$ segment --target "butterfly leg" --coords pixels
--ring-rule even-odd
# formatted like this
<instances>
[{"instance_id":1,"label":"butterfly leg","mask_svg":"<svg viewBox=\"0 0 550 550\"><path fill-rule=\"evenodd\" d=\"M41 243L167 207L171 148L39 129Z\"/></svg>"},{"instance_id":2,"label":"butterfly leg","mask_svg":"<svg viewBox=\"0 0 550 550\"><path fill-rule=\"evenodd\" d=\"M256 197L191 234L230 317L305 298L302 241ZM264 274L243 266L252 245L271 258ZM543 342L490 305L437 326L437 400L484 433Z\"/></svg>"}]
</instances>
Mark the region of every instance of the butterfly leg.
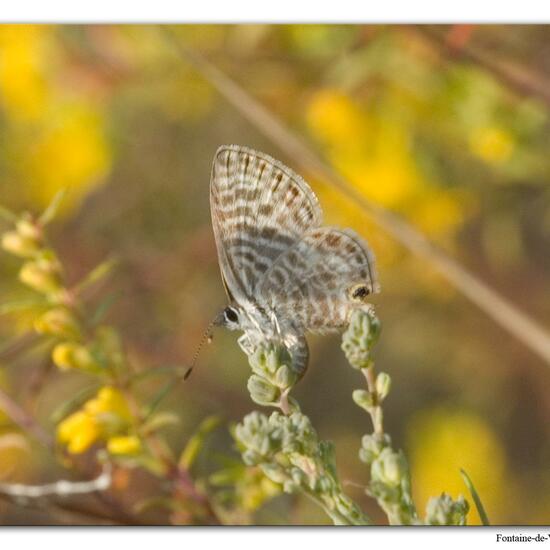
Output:
<instances>
[{"instance_id":1,"label":"butterfly leg","mask_svg":"<svg viewBox=\"0 0 550 550\"><path fill-rule=\"evenodd\" d=\"M375 315L375 309L374 305L367 303L363 304L362 304L356 308L349 308L349 311L347 317L347 323L351 322L350 321L351 315L355 310L355 309L359 309L365 312L366 314L371 315Z\"/></svg>"},{"instance_id":2,"label":"butterfly leg","mask_svg":"<svg viewBox=\"0 0 550 550\"><path fill-rule=\"evenodd\" d=\"M248 335L246 333L239 337L237 341L239 345L246 355L250 355L255 351L255 347L252 342Z\"/></svg>"}]
</instances>

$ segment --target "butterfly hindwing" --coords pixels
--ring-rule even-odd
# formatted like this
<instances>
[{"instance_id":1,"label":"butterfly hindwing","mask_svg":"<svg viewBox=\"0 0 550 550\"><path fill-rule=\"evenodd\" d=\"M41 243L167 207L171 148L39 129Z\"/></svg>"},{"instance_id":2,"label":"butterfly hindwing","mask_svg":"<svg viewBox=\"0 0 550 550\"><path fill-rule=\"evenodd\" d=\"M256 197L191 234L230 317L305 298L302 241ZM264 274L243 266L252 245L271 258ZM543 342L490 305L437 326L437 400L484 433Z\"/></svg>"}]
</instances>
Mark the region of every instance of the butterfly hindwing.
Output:
<instances>
[{"instance_id":1,"label":"butterfly hindwing","mask_svg":"<svg viewBox=\"0 0 550 550\"><path fill-rule=\"evenodd\" d=\"M366 296L378 290L373 257L366 243L356 234L350 230L341 230L329 227L310 229L298 242L278 258L264 276L257 292L257 299L275 312L277 316L291 320L306 330L323 331L343 327L348 322L351 309L361 304Z\"/></svg>"}]
</instances>

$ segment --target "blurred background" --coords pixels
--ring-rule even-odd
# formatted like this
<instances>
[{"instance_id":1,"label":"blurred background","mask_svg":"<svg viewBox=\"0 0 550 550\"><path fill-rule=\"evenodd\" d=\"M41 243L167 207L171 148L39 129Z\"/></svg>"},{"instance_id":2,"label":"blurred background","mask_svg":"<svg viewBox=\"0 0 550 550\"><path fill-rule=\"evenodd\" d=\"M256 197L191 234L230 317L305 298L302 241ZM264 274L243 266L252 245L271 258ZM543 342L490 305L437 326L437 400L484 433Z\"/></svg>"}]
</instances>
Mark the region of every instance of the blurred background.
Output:
<instances>
[{"instance_id":1,"label":"blurred background","mask_svg":"<svg viewBox=\"0 0 550 550\"><path fill-rule=\"evenodd\" d=\"M73 281L111 254L121 261L114 277L100 292L113 299L107 320L119 328L133 361L144 368L189 363L206 327L226 301L218 269L209 211L209 179L212 157L219 144L235 143L259 149L285 162L308 179L321 201L327 224L354 228L368 240L376 255L382 292L373 299L384 328L376 352L377 367L391 374L394 388L385 404L386 429L410 459L415 500L421 512L430 495L467 493L458 470L464 467L477 487L493 524L544 524L550 521L550 366L503 330L440 277L426 261L412 255L374 225L356 205L291 162L223 99L178 53L162 28L155 26L49 26L9 25L0 27L0 202L12 210L42 210L60 188L69 191L50 234ZM494 288L549 328L550 310L550 118L550 28L545 26L452 26L210 25L174 27L177 40L207 57L306 140L366 198L402 216ZM339 471L348 491L378 523L386 518L363 490L369 474L357 457L361 435L371 430L369 418L351 401L351 390L361 385L360 375L346 364L338 335L309 338L312 354L308 373L293 392L323 439L335 441ZM213 343L202 351L195 374L165 400L163 407L180 415L181 424L166 431L171 446L178 450L206 415L220 415L225 423L212 436L200 468L212 472L221 456L238 457L226 427L255 408L245 387L250 370L233 333L217 331ZM52 411L87 383L85 374L61 374L50 367L44 350L39 349L0 364L0 386L35 414L48 430L53 430ZM0 480L42 484L63 474L53 457L18 432L0 410ZM282 495L257 511L255 521L263 524L329 523L323 512L304 498ZM62 522L48 507L31 511L0 501L0 524ZM0 257L0 302L27 295L17 280L18 262L4 253ZM118 481L118 498L129 503L150 491L152 480L138 472ZM21 314L0 317L0 347L29 328L30 320ZM478 523L477 513L470 511L469 522ZM162 383L152 378L151 391Z\"/></svg>"}]
</instances>

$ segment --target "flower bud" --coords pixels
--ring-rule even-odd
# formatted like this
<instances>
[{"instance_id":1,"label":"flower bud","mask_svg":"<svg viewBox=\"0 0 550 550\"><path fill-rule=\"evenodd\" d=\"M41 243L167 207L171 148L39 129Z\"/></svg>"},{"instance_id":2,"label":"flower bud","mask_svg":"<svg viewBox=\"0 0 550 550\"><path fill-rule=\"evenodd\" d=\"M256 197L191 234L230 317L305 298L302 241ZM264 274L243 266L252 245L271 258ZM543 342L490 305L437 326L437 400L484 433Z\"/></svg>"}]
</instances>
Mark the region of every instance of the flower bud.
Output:
<instances>
[{"instance_id":1,"label":"flower bud","mask_svg":"<svg viewBox=\"0 0 550 550\"><path fill-rule=\"evenodd\" d=\"M352 397L355 403L360 407L368 411L373 407L374 403L373 396L369 391L361 389L353 390Z\"/></svg>"},{"instance_id":2,"label":"flower bud","mask_svg":"<svg viewBox=\"0 0 550 550\"><path fill-rule=\"evenodd\" d=\"M261 461L262 459L261 455L254 450L250 449L246 449L242 454L243 462L248 466L254 466L258 465Z\"/></svg>"},{"instance_id":3,"label":"flower bud","mask_svg":"<svg viewBox=\"0 0 550 550\"><path fill-rule=\"evenodd\" d=\"M294 481L290 479L286 479L283 484L283 491L288 494L291 494L296 492L298 488L294 482Z\"/></svg>"},{"instance_id":4,"label":"flower bud","mask_svg":"<svg viewBox=\"0 0 550 550\"><path fill-rule=\"evenodd\" d=\"M292 479L294 483L298 486L306 485L308 480L305 472L298 468L292 468L290 473Z\"/></svg>"},{"instance_id":5,"label":"flower bud","mask_svg":"<svg viewBox=\"0 0 550 550\"><path fill-rule=\"evenodd\" d=\"M386 373L382 372L378 374L375 384L376 391L380 401L382 401L388 394L391 388L391 377Z\"/></svg>"},{"instance_id":6,"label":"flower bud","mask_svg":"<svg viewBox=\"0 0 550 550\"><path fill-rule=\"evenodd\" d=\"M443 493L438 497L432 497L428 502L426 509L426 518L425 522L429 525L466 525L466 517L469 510L469 504L461 494L455 502L448 494Z\"/></svg>"},{"instance_id":7,"label":"flower bud","mask_svg":"<svg viewBox=\"0 0 550 550\"><path fill-rule=\"evenodd\" d=\"M37 243L42 237L40 228L28 217L21 217L16 223L16 228L18 233L22 236L33 240Z\"/></svg>"},{"instance_id":8,"label":"flower bud","mask_svg":"<svg viewBox=\"0 0 550 550\"><path fill-rule=\"evenodd\" d=\"M107 450L114 455L137 455L142 449L142 445L140 439L134 435L127 435L125 436L114 436L109 438L107 442Z\"/></svg>"},{"instance_id":9,"label":"flower bud","mask_svg":"<svg viewBox=\"0 0 550 550\"><path fill-rule=\"evenodd\" d=\"M360 461L366 464L371 464L377 456L375 454L363 448L361 448L358 453L358 454Z\"/></svg>"},{"instance_id":10,"label":"flower bud","mask_svg":"<svg viewBox=\"0 0 550 550\"><path fill-rule=\"evenodd\" d=\"M355 503L345 495L340 495L336 500L336 508L342 515L348 516L353 515L357 517L361 515Z\"/></svg>"},{"instance_id":11,"label":"flower bud","mask_svg":"<svg viewBox=\"0 0 550 550\"><path fill-rule=\"evenodd\" d=\"M34 323L34 327L37 332L41 334L46 334L68 339L78 339L80 336L80 329L75 318L69 310L62 307L49 310L37 319Z\"/></svg>"},{"instance_id":12,"label":"flower bud","mask_svg":"<svg viewBox=\"0 0 550 550\"><path fill-rule=\"evenodd\" d=\"M334 490L334 484L330 476L325 475L321 475L316 481L314 488L316 492L323 493L329 493Z\"/></svg>"},{"instance_id":13,"label":"flower bud","mask_svg":"<svg viewBox=\"0 0 550 550\"><path fill-rule=\"evenodd\" d=\"M361 461L367 464L370 464L379 456L383 449L391 445L391 439L389 435L385 434L380 435L376 434L364 435L362 441L362 447L359 452L359 457Z\"/></svg>"},{"instance_id":14,"label":"flower bud","mask_svg":"<svg viewBox=\"0 0 550 550\"><path fill-rule=\"evenodd\" d=\"M407 470L407 466L401 453L394 452L391 448L384 448L377 459L372 463L371 474L373 480L378 481L388 486L393 487L399 486Z\"/></svg>"},{"instance_id":15,"label":"flower bud","mask_svg":"<svg viewBox=\"0 0 550 550\"><path fill-rule=\"evenodd\" d=\"M20 257L27 258L32 257L39 251L39 246L35 240L27 236L22 235L16 231L8 231L2 235L1 245L3 249L10 253Z\"/></svg>"},{"instance_id":16,"label":"flower bud","mask_svg":"<svg viewBox=\"0 0 550 550\"><path fill-rule=\"evenodd\" d=\"M26 285L43 294L48 294L56 292L61 289L61 283L58 268L55 262L48 260L26 262L21 269L19 275L20 280Z\"/></svg>"},{"instance_id":17,"label":"flower bud","mask_svg":"<svg viewBox=\"0 0 550 550\"><path fill-rule=\"evenodd\" d=\"M91 353L85 346L71 342L67 342L56 345L53 350L52 355L52 360L60 370L64 370L79 369L87 371L97 371L100 367L94 359Z\"/></svg>"},{"instance_id":18,"label":"flower bud","mask_svg":"<svg viewBox=\"0 0 550 550\"><path fill-rule=\"evenodd\" d=\"M276 464L270 463L262 464L262 470L265 475L272 481L280 484L284 483L287 478L287 475L283 468Z\"/></svg>"},{"instance_id":19,"label":"flower bud","mask_svg":"<svg viewBox=\"0 0 550 550\"><path fill-rule=\"evenodd\" d=\"M264 379L257 375L252 375L248 380L247 387L253 401L261 405L273 403L276 399L278 393L277 388Z\"/></svg>"},{"instance_id":20,"label":"flower bud","mask_svg":"<svg viewBox=\"0 0 550 550\"><path fill-rule=\"evenodd\" d=\"M358 309L353 312L350 321L348 328L343 334L342 343L342 348L350 365L357 369L369 368L371 362L370 353L372 348L378 337L380 330L380 323L372 311L368 310Z\"/></svg>"},{"instance_id":21,"label":"flower bud","mask_svg":"<svg viewBox=\"0 0 550 550\"><path fill-rule=\"evenodd\" d=\"M282 365L277 371L275 377L275 382L278 387L284 389L288 388L294 385L296 381L297 377L295 372L290 369L287 365Z\"/></svg>"}]
</instances>

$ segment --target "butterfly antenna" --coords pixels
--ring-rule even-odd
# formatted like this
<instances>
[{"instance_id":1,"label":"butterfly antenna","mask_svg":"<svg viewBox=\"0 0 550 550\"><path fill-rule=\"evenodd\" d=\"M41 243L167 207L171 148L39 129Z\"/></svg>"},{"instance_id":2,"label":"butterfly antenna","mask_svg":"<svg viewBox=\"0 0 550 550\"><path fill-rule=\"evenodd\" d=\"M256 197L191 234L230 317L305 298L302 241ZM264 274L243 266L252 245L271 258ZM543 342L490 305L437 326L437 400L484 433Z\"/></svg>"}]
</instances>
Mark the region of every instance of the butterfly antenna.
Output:
<instances>
[{"instance_id":1,"label":"butterfly antenna","mask_svg":"<svg viewBox=\"0 0 550 550\"><path fill-rule=\"evenodd\" d=\"M213 337L212 333L212 329L216 323L216 320L210 322L204 333L194 354L190 365L182 376L184 381L188 379L196 365L197 360L202 349L205 343L210 343Z\"/></svg>"}]
</instances>

